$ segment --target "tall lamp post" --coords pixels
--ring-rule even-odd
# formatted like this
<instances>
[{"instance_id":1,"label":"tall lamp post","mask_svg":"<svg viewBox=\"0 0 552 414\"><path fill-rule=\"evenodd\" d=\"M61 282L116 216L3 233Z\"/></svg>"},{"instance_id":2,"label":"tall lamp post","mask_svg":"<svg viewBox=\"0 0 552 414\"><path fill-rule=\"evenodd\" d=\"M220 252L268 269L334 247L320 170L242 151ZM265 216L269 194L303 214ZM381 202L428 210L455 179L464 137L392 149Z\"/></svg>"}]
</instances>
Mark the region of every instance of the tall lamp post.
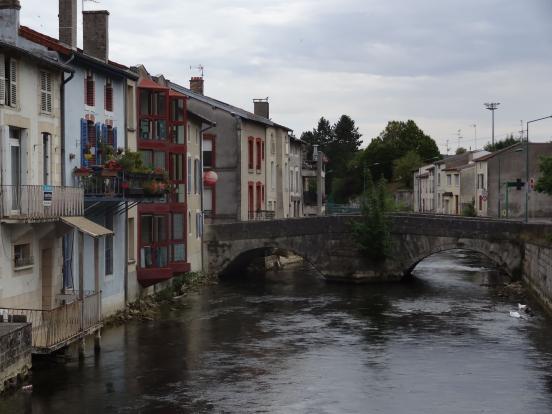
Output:
<instances>
[{"instance_id":1,"label":"tall lamp post","mask_svg":"<svg viewBox=\"0 0 552 414\"><path fill-rule=\"evenodd\" d=\"M527 122L526 125L526 179L525 188L526 186L525 209L525 223L528 223L528 211L529 189L529 124L535 122L550 118L552 118L552 114L544 117L532 120Z\"/></svg>"},{"instance_id":2,"label":"tall lamp post","mask_svg":"<svg viewBox=\"0 0 552 414\"><path fill-rule=\"evenodd\" d=\"M499 108L497 107L501 104L497 102L493 102L489 103L486 103L484 104L488 110L490 110L492 114L492 144L494 147L494 141L495 143L494 136L495 136L494 131L494 111Z\"/></svg>"}]
</instances>

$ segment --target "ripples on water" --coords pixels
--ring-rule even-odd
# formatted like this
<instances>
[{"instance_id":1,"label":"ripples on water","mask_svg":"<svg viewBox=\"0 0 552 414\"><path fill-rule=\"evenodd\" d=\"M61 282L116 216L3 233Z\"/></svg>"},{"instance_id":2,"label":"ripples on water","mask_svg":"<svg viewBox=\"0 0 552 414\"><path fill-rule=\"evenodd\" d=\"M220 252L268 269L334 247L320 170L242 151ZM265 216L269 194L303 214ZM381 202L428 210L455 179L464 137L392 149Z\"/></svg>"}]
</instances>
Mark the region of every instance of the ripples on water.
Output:
<instances>
[{"instance_id":1,"label":"ripples on water","mask_svg":"<svg viewBox=\"0 0 552 414\"><path fill-rule=\"evenodd\" d=\"M493 284L498 277L491 264L466 252L454 251L431 257L417 266L414 279L402 284L357 286L326 284L311 269L303 268L268 274L265 278L224 283L186 298L187 309L177 313L168 313L160 320L143 324L133 324L104 332L102 353L97 359L91 354L81 366L75 359L65 363L51 363L47 369L38 370L33 377L34 391L31 396L20 393L0 401L0 413L135 413L429 413L552 413L552 331L549 320L540 315L524 320L510 318L508 313L518 305L500 298L481 284Z\"/></svg>"}]
</instances>

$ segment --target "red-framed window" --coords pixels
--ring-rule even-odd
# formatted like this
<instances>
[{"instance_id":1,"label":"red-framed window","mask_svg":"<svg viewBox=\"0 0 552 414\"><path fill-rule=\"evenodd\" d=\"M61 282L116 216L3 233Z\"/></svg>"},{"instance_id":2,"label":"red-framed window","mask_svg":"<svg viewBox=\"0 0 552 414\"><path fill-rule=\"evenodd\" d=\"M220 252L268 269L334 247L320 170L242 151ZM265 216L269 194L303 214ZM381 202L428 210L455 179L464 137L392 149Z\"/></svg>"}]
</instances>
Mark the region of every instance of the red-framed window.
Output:
<instances>
[{"instance_id":1,"label":"red-framed window","mask_svg":"<svg viewBox=\"0 0 552 414\"><path fill-rule=\"evenodd\" d=\"M266 159L265 158L265 142L263 141L261 142L262 146L261 152L262 156L262 160Z\"/></svg>"},{"instance_id":2,"label":"red-framed window","mask_svg":"<svg viewBox=\"0 0 552 414\"><path fill-rule=\"evenodd\" d=\"M111 79L107 78L106 80L105 91L105 110L111 112L113 111L113 88Z\"/></svg>"},{"instance_id":3,"label":"red-framed window","mask_svg":"<svg viewBox=\"0 0 552 414\"><path fill-rule=\"evenodd\" d=\"M248 182L248 210L250 214L254 212L254 183L252 182Z\"/></svg>"},{"instance_id":4,"label":"red-framed window","mask_svg":"<svg viewBox=\"0 0 552 414\"><path fill-rule=\"evenodd\" d=\"M256 209L257 211L262 210L262 184L261 182L257 182L256 185Z\"/></svg>"},{"instance_id":5,"label":"red-framed window","mask_svg":"<svg viewBox=\"0 0 552 414\"><path fill-rule=\"evenodd\" d=\"M178 152L169 152L169 178L173 186L173 190L171 194L171 202L181 203L185 203L186 199L186 154Z\"/></svg>"},{"instance_id":6,"label":"red-framed window","mask_svg":"<svg viewBox=\"0 0 552 414\"><path fill-rule=\"evenodd\" d=\"M170 242L171 250L170 262L184 262L187 260L186 249L186 233L187 235L186 226L186 216L184 212L172 212L171 215L171 238Z\"/></svg>"},{"instance_id":7,"label":"red-framed window","mask_svg":"<svg viewBox=\"0 0 552 414\"><path fill-rule=\"evenodd\" d=\"M262 150L261 140L262 139L258 138L256 140L256 168L257 170L261 170L262 168L262 153L261 148Z\"/></svg>"},{"instance_id":8,"label":"red-framed window","mask_svg":"<svg viewBox=\"0 0 552 414\"><path fill-rule=\"evenodd\" d=\"M249 137L248 140L248 167L251 171L254 167L254 139L253 137Z\"/></svg>"},{"instance_id":9,"label":"red-framed window","mask_svg":"<svg viewBox=\"0 0 552 414\"><path fill-rule=\"evenodd\" d=\"M186 102L184 97L174 97L170 97L170 134L171 142L175 144L179 144L184 145L186 142Z\"/></svg>"},{"instance_id":10,"label":"red-framed window","mask_svg":"<svg viewBox=\"0 0 552 414\"><path fill-rule=\"evenodd\" d=\"M157 89L143 88L139 88L138 100L139 128L139 136L140 140L149 140L167 142L169 133L168 128L168 119L169 105L168 90L163 88Z\"/></svg>"},{"instance_id":11,"label":"red-framed window","mask_svg":"<svg viewBox=\"0 0 552 414\"><path fill-rule=\"evenodd\" d=\"M85 104L89 106L95 106L95 83L94 76L92 72L87 72L87 73L85 77Z\"/></svg>"},{"instance_id":12,"label":"red-framed window","mask_svg":"<svg viewBox=\"0 0 552 414\"><path fill-rule=\"evenodd\" d=\"M168 214L145 214L140 214L140 260L139 267L144 269L151 268L160 268L167 267L169 262L169 250L170 244L168 236L167 238L168 230L169 218Z\"/></svg>"}]
</instances>

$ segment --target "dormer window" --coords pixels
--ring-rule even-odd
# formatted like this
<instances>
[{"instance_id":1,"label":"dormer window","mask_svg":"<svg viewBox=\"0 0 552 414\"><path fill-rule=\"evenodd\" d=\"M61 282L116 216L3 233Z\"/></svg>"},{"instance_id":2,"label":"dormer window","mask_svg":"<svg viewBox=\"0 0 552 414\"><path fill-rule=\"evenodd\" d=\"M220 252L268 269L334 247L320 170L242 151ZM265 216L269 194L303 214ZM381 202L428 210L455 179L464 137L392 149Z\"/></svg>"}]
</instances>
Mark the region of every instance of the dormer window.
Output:
<instances>
[{"instance_id":1,"label":"dormer window","mask_svg":"<svg viewBox=\"0 0 552 414\"><path fill-rule=\"evenodd\" d=\"M85 79L85 104L92 107L95 106L95 83L93 74L91 72L87 72Z\"/></svg>"},{"instance_id":2,"label":"dormer window","mask_svg":"<svg viewBox=\"0 0 552 414\"><path fill-rule=\"evenodd\" d=\"M109 112L113 112L113 90L112 83L111 79L108 78L106 81L105 90L105 110Z\"/></svg>"}]
</instances>

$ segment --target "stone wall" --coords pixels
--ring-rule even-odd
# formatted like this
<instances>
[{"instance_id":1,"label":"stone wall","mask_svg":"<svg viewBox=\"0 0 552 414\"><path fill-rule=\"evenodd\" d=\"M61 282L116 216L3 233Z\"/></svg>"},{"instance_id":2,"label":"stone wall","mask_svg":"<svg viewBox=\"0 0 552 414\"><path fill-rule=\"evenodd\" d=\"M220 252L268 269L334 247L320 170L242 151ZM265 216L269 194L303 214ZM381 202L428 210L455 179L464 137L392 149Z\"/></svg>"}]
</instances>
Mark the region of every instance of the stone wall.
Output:
<instances>
[{"instance_id":1,"label":"stone wall","mask_svg":"<svg viewBox=\"0 0 552 414\"><path fill-rule=\"evenodd\" d=\"M526 283L551 313L552 311L552 244L544 245L544 244L528 242L525 246L525 252L523 266L523 278Z\"/></svg>"},{"instance_id":2,"label":"stone wall","mask_svg":"<svg viewBox=\"0 0 552 414\"><path fill-rule=\"evenodd\" d=\"M31 357L32 338L31 329L31 324L24 324L0 323L0 392L9 387L17 384L17 379L25 378L32 364Z\"/></svg>"}]
</instances>

